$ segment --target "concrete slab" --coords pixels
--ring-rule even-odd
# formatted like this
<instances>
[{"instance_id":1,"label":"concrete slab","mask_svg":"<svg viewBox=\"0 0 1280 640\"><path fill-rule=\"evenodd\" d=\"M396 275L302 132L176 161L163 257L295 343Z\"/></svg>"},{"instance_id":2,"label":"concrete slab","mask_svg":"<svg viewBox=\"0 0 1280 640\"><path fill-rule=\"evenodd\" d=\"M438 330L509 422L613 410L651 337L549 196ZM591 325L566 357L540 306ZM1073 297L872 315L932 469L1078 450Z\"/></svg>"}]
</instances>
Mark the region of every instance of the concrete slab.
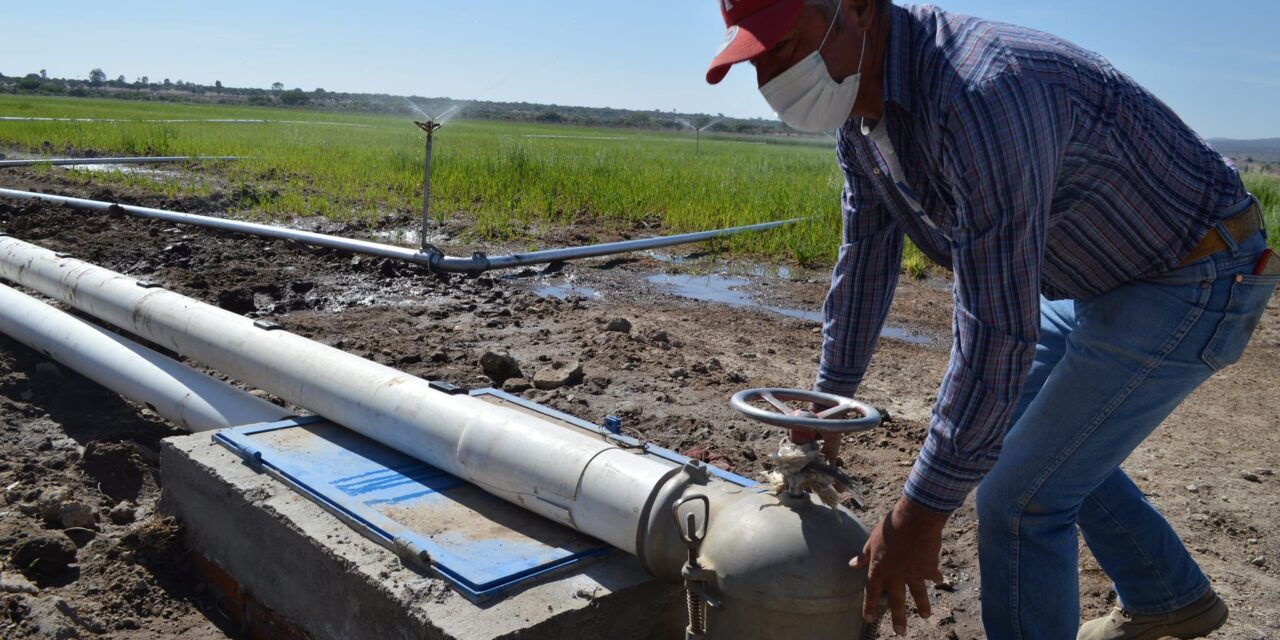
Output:
<instances>
[{"instance_id":1,"label":"concrete slab","mask_svg":"<svg viewBox=\"0 0 1280 640\"><path fill-rule=\"evenodd\" d=\"M167 439L162 450L162 509L185 525L187 539L193 550L238 584L239 596L269 611L273 618L315 639L412 639L487 640L502 638L565 638L588 633L599 637L637 639L680 637L685 623L681 590L676 586L653 581L634 558L621 552L526 589L503 601L481 608L451 590L443 581L405 566L395 554L369 541L318 506L267 475L254 472L236 456L212 442L208 433Z\"/></svg>"}]
</instances>

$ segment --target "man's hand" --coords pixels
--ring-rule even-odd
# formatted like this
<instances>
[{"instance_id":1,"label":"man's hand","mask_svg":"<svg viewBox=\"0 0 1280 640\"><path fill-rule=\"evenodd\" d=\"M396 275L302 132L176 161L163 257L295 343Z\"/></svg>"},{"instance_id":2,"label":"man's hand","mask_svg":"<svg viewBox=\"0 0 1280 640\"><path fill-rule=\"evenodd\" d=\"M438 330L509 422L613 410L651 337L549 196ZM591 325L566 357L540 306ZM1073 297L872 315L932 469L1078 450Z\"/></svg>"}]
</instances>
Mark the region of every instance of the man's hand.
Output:
<instances>
[{"instance_id":1,"label":"man's hand","mask_svg":"<svg viewBox=\"0 0 1280 640\"><path fill-rule=\"evenodd\" d=\"M906 599L905 592L910 591L922 619L930 617L931 609L925 579L940 584L944 579L939 568L942 532L948 517L918 506L903 497L873 531L861 554L850 561L850 566L856 569L867 568L869 572L864 601L864 617L869 623L878 620L881 594L887 594L891 611L894 631L899 635L905 635L907 627Z\"/></svg>"}]
</instances>

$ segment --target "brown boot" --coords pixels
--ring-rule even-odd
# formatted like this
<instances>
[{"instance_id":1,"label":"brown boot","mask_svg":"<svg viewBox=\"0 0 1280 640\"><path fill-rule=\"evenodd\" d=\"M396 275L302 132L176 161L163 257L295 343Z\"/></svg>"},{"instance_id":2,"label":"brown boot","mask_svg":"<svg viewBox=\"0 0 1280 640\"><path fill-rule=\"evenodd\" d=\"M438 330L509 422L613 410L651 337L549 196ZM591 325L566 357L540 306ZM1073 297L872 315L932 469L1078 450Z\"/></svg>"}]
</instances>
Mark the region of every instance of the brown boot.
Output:
<instances>
[{"instance_id":1,"label":"brown boot","mask_svg":"<svg viewBox=\"0 0 1280 640\"><path fill-rule=\"evenodd\" d=\"M1117 608L1108 616L1087 622L1080 629L1076 640L1156 640L1160 638L1188 639L1205 637L1222 626L1228 618L1227 605L1211 590L1195 602L1175 611L1165 614L1135 614Z\"/></svg>"}]
</instances>

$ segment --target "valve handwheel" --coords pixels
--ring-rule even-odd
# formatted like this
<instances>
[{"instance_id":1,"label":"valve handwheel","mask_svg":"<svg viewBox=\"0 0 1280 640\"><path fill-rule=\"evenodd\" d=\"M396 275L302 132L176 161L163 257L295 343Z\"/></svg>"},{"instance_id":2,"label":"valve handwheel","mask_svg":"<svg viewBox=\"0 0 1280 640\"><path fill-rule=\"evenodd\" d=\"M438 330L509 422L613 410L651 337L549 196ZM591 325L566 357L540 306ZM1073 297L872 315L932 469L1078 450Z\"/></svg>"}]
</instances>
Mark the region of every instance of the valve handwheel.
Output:
<instances>
[{"instance_id":1,"label":"valve handwheel","mask_svg":"<svg viewBox=\"0 0 1280 640\"><path fill-rule=\"evenodd\" d=\"M880 426L882 420L879 411L868 405L843 396L814 391L774 388L760 388L741 391L733 396L730 403L732 407L747 417L763 423L792 430L792 441L798 443L813 442L819 433L843 434L866 431Z\"/></svg>"}]
</instances>

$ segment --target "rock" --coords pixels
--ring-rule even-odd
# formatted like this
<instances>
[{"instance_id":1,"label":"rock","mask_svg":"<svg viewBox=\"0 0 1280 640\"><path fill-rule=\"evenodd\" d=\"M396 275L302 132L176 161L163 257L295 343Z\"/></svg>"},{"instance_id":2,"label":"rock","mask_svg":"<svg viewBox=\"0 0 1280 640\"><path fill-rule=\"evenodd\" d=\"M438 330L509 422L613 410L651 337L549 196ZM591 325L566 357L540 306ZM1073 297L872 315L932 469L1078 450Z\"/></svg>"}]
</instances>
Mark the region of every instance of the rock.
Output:
<instances>
[{"instance_id":1,"label":"rock","mask_svg":"<svg viewBox=\"0 0 1280 640\"><path fill-rule=\"evenodd\" d=\"M1256 474L1248 472L1242 472L1240 475L1241 478L1246 481L1256 483L1260 483L1261 481L1260 477Z\"/></svg>"},{"instance_id":2,"label":"rock","mask_svg":"<svg viewBox=\"0 0 1280 640\"><path fill-rule=\"evenodd\" d=\"M1266 560L1265 556L1258 556L1251 561L1251 564L1258 567L1266 567Z\"/></svg>"},{"instance_id":3,"label":"rock","mask_svg":"<svg viewBox=\"0 0 1280 640\"><path fill-rule=\"evenodd\" d=\"M533 386L541 390L552 390L581 383L585 377L584 371L580 362L556 362L549 368L539 371L533 378Z\"/></svg>"},{"instance_id":4,"label":"rock","mask_svg":"<svg viewBox=\"0 0 1280 640\"><path fill-rule=\"evenodd\" d=\"M502 390L508 393L518 394L528 390L533 387L530 381L522 377L518 378L512 378L505 381L502 385Z\"/></svg>"},{"instance_id":5,"label":"rock","mask_svg":"<svg viewBox=\"0 0 1280 640\"><path fill-rule=\"evenodd\" d=\"M733 371L726 375L726 378L729 382L739 384L746 383L748 379L744 372L738 371Z\"/></svg>"},{"instance_id":6,"label":"rock","mask_svg":"<svg viewBox=\"0 0 1280 640\"><path fill-rule=\"evenodd\" d=\"M93 511L81 502L75 501L70 501L61 503L58 521L63 528L79 528L90 529L96 527L96 522Z\"/></svg>"},{"instance_id":7,"label":"rock","mask_svg":"<svg viewBox=\"0 0 1280 640\"><path fill-rule=\"evenodd\" d=\"M669 370L668 373L669 376L674 379L683 379L688 377L688 371L683 367L677 367Z\"/></svg>"},{"instance_id":8,"label":"rock","mask_svg":"<svg viewBox=\"0 0 1280 640\"><path fill-rule=\"evenodd\" d=\"M39 510L40 515L47 523L52 524L58 521L60 514L62 502L69 498L69 492L64 488L54 488L46 489L40 493L38 500Z\"/></svg>"},{"instance_id":9,"label":"rock","mask_svg":"<svg viewBox=\"0 0 1280 640\"><path fill-rule=\"evenodd\" d=\"M71 498L70 492L62 487L44 491L41 495L39 501L39 513L48 525L63 528L91 528L95 526L94 512L84 504Z\"/></svg>"},{"instance_id":10,"label":"rock","mask_svg":"<svg viewBox=\"0 0 1280 640\"><path fill-rule=\"evenodd\" d=\"M1195 484L1190 484L1185 487L1188 492L1193 493L1198 493L1199 489Z\"/></svg>"},{"instance_id":11,"label":"rock","mask_svg":"<svg viewBox=\"0 0 1280 640\"><path fill-rule=\"evenodd\" d=\"M419 354L408 354L399 358L399 365L411 365L421 363L424 358Z\"/></svg>"},{"instance_id":12,"label":"rock","mask_svg":"<svg viewBox=\"0 0 1280 640\"><path fill-rule=\"evenodd\" d=\"M16 544L10 554L10 563L25 573L51 576L60 573L76 560L76 545L63 533L49 533L41 532Z\"/></svg>"},{"instance_id":13,"label":"rock","mask_svg":"<svg viewBox=\"0 0 1280 640\"><path fill-rule=\"evenodd\" d=\"M29 624L35 627L38 637L55 638L59 640L85 637L84 630L99 635L107 630L104 625L92 617L83 613L63 598L55 596L31 598L28 603L29 615Z\"/></svg>"},{"instance_id":14,"label":"rock","mask_svg":"<svg viewBox=\"0 0 1280 640\"><path fill-rule=\"evenodd\" d=\"M622 317L616 317L609 319L605 327L605 331L611 332L630 333L632 326L631 322L627 319Z\"/></svg>"},{"instance_id":15,"label":"rock","mask_svg":"<svg viewBox=\"0 0 1280 640\"><path fill-rule=\"evenodd\" d=\"M136 515L134 505L128 501L122 501L109 511L109 517L112 522L118 525L125 525L134 522Z\"/></svg>"},{"instance_id":16,"label":"rock","mask_svg":"<svg viewBox=\"0 0 1280 640\"><path fill-rule=\"evenodd\" d=\"M39 589L24 576L19 573L15 573L5 572L0 575L0 592L34 594L38 593Z\"/></svg>"},{"instance_id":17,"label":"rock","mask_svg":"<svg viewBox=\"0 0 1280 640\"><path fill-rule=\"evenodd\" d=\"M523 377L518 361L507 352L486 351L480 358L480 365L485 375L496 383L501 384L507 380L513 378Z\"/></svg>"}]
</instances>

